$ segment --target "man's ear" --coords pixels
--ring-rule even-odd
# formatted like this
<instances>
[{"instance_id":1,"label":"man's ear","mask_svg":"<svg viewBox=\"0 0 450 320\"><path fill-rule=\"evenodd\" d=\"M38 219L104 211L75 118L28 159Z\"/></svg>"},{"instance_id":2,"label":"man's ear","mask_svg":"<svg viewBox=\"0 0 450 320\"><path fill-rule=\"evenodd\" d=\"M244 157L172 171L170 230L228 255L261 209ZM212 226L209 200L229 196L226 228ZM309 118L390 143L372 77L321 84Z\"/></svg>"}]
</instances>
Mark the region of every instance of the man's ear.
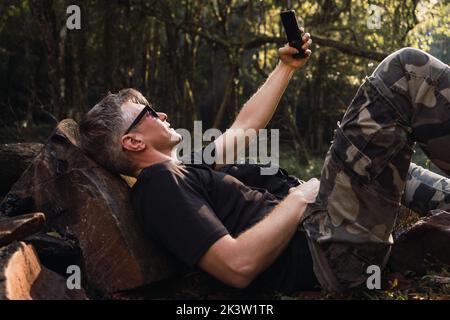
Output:
<instances>
[{"instance_id":1,"label":"man's ear","mask_svg":"<svg viewBox=\"0 0 450 320\"><path fill-rule=\"evenodd\" d=\"M145 149L146 145L141 134L137 133L130 133L121 137L121 143L123 148L127 150L134 151L140 151Z\"/></svg>"}]
</instances>

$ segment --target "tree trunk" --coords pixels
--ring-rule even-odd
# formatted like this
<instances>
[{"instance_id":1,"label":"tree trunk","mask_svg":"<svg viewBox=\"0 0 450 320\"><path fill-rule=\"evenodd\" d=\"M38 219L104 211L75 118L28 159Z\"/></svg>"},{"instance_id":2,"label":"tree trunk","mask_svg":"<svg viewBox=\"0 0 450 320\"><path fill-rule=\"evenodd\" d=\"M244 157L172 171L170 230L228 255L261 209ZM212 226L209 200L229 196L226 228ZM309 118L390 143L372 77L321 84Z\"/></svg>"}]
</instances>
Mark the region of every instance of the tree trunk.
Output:
<instances>
[{"instance_id":1,"label":"tree trunk","mask_svg":"<svg viewBox=\"0 0 450 320\"><path fill-rule=\"evenodd\" d=\"M59 119L65 116L65 111L66 106L65 99L65 78L63 70L64 70L64 50L66 34L65 24L63 28L58 28L57 19L53 11L53 1L44 0L28 0L30 8L35 21L38 26L40 35L45 45L47 51L48 73L51 86L51 92L53 108L52 113Z\"/></svg>"},{"instance_id":2,"label":"tree trunk","mask_svg":"<svg viewBox=\"0 0 450 320\"><path fill-rule=\"evenodd\" d=\"M25 170L31 163L38 154L42 148L44 144L36 143L17 143L13 144L4 144L0 145L0 195L5 195L9 191L12 186L20 177Z\"/></svg>"},{"instance_id":3,"label":"tree trunk","mask_svg":"<svg viewBox=\"0 0 450 320\"><path fill-rule=\"evenodd\" d=\"M231 70L229 78L226 85L225 90L221 104L217 112L217 115L215 119L213 124L213 128L220 128L224 118L225 112L226 109L232 94L232 91L234 86L234 82L235 76L237 73L238 66L233 66Z\"/></svg>"},{"instance_id":4,"label":"tree trunk","mask_svg":"<svg viewBox=\"0 0 450 320\"><path fill-rule=\"evenodd\" d=\"M104 62L103 65L103 71L104 87L115 91L117 84L117 74L116 70L118 65L118 44L116 24L120 18L116 7L113 1L102 1L103 19L103 48L102 57Z\"/></svg>"},{"instance_id":5,"label":"tree trunk","mask_svg":"<svg viewBox=\"0 0 450 320\"><path fill-rule=\"evenodd\" d=\"M84 300L87 298L83 289L68 289L66 279L52 271L47 269L40 264L38 257L32 245L28 245L23 242L14 242L8 246L0 249L0 300L77 300Z\"/></svg>"},{"instance_id":6,"label":"tree trunk","mask_svg":"<svg viewBox=\"0 0 450 320\"><path fill-rule=\"evenodd\" d=\"M303 165L307 165L309 157L302 138L298 130L297 125L296 117L292 109L292 105L288 105L285 109L285 117L287 120L288 129L291 134L293 143L294 144L294 148L297 154L299 164Z\"/></svg>"}]
</instances>

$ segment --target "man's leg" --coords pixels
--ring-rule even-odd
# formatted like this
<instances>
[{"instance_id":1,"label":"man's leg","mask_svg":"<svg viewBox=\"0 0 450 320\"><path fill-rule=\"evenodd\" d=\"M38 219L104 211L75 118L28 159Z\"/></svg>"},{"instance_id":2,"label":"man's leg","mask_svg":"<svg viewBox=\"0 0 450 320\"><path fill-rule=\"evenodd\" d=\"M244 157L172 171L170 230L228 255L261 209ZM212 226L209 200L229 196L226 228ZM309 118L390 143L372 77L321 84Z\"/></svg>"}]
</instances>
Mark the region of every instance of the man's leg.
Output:
<instances>
[{"instance_id":1,"label":"man's leg","mask_svg":"<svg viewBox=\"0 0 450 320\"><path fill-rule=\"evenodd\" d=\"M402 199L402 204L422 216L427 215L430 211L438 209L450 212L450 179L421 167L411 162L408 172L405 189Z\"/></svg>"},{"instance_id":2,"label":"man's leg","mask_svg":"<svg viewBox=\"0 0 450 320\"><path fill-rule=\"evenodd\" d=\"M321 177L321 187L316 202L308 208L303 224L308 236L315 272L320 283L326 290L340 291L359 286L365 283L368 276L366 272L368 266L373 265L383 268L386 264L392 242L392 230L397 216L411 158L414 141L418 142L433 162L446 172L450 173L450 148L441 148L450 145L450 68L432 56L416 49L406 48L389 55L362 84L335 132L334 141L326 157Z\"/></svg>"}]
</instances>

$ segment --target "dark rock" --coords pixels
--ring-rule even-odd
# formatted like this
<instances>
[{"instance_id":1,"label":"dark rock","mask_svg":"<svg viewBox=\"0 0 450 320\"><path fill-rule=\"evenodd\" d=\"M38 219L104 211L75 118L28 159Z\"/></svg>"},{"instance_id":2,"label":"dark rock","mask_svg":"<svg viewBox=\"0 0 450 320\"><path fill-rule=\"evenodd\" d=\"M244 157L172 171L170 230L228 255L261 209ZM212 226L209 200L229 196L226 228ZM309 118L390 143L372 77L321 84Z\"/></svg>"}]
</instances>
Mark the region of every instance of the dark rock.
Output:
<instances>
[{"instance_id":1,"label":"dark rock","mask_svg":"<svg viewBox=\"0 0 450 320\"><path fill-rule=\"evenodd\" d=\"M63 120L57 127L40 153L6 196L0 208L0 215L14 214L15 204L25 200L34 210L44 212L46 216L46 232L56 231L64 239L76 239L81 250L85 275L89 285L94 289L104 292L110 292L135 288L161 280L173 275L177 272L173 258L146 237L131 207L129 196L130 188L124 180L101 167L87 156L78 148L79 142L78 125L72 120Z\"/></svg>"},{"instance_id":2,"label":"dark rock","mask_svg":"<svg viewBox=\"0 0 450 320\"><path fill-rule=\"evenodd\" d=\"M36 233L41 230L44 225L45 217L43 213L31 213L19 217L11 218L0 218L0 247L8 244L12 242L17 240L21 240L31 235Z\"/></svg>"},{"instance_id":3,"label":"dark rock","mask_svg":"<svg viewBox=\"0 0 450 320\"><path fill-rule=\"evenodd\" d=\"M393 268L400 271L410 270L422 275L431 265L438 264L450 265L450 213L440 210L434 212L432 216L426 217L417 222L406 231L399 235L392 248L389 264Z\"/></svg>"},{"instance_id":4,"label":"dark rock","mask_svg":"<svg viewBox=\"0 0 450 320\"><path fill-rule=\"evenodd\" d=\"M27 300L31 299L44 300L85 300L86 296L83 289L68 289L64 278L40 265L39 260L33 247L22 242L15 242L7 246L0 249L0 300Z\"/></svg>"}]
</instances>

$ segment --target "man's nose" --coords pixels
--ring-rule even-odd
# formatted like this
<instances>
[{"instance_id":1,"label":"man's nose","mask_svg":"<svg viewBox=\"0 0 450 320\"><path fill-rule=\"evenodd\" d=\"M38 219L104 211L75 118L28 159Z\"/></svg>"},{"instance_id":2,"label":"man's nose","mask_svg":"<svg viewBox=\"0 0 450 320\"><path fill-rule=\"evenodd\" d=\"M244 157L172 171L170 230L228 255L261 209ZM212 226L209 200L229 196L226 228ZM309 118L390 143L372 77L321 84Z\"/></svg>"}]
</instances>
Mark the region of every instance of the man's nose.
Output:
<instances>
[{"instance_id":1,"label":"man's nose","mask_svg":"<svg viewBox=\"0 0 450 320\"><path fill-rule=\"evenodd\" d=\"M158 116L161 121L166 121L168 119L168 115L162 112L157 112Z\"/></svg>"}]
</instances>

